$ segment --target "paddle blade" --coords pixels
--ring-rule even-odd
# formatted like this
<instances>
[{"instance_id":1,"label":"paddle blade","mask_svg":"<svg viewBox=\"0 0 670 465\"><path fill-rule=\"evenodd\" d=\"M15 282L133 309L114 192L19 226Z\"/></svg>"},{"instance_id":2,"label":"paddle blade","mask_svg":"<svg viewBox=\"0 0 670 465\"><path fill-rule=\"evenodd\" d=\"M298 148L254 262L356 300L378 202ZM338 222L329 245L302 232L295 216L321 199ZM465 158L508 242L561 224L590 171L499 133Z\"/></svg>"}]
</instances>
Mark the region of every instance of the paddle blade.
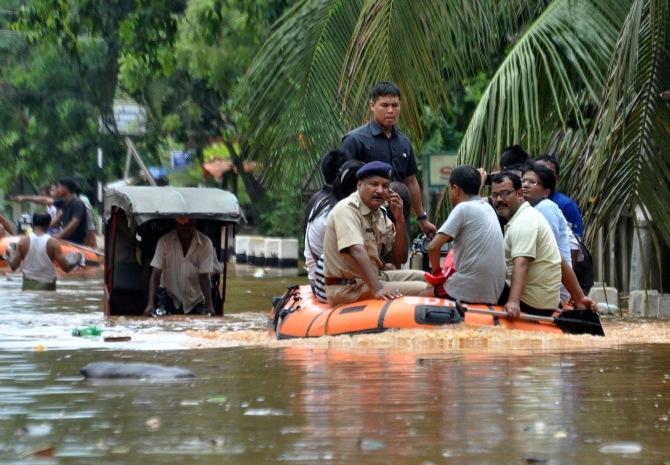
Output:
<instances>
[{"instance_id":1,"label":"paddle blade","mask_svg":"<svg viewBox=\"0 0 670 465\"><path fill-rule=\"evenodd\" d=\"M589 334L597 336L605 336L598 313L593 312L589 310L566 310L556 317L554 321L557 326L566 333L571 334Z\"/></svg>"}]
</instances>

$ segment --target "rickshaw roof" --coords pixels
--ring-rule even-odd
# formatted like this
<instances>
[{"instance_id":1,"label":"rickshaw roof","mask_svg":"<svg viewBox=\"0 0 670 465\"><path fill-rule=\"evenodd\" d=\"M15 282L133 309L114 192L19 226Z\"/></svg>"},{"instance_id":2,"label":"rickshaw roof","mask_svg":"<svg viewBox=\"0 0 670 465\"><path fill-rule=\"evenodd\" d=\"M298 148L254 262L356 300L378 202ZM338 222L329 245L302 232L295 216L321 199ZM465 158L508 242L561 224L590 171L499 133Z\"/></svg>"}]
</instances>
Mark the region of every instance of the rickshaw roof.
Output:
<instances>
[{"instance_id":1,"label":"rickshaw roof","mask_svg":"<svg viewBox=\"0 0 670 465\"><path fill-rule=\"evenodd\" d=\"M150 220L186 216L197 219L215 220L239 224L243 217L237 197L230 192L215 188L196 188L163 186L159 187L151 186L121 186L117 187L109 187L105 190L104 209L105 221L110 220L113 206L124 210L130 222L134 222L137 227Z\"/></svg>"}]
</instances>

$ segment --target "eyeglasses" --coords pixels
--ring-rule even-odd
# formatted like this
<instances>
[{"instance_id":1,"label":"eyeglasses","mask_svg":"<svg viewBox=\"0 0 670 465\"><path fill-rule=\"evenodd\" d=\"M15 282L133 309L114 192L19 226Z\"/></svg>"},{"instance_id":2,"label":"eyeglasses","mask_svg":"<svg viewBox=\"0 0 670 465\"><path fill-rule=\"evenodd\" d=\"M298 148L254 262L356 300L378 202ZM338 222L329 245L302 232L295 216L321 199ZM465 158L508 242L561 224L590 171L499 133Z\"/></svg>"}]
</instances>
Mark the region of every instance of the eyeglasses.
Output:
<instances>
[{"instance_id":1,"label":"eyeglasses","mask_svg":"<svg viewBox=\"0 0 670 465\"><path fill-rule=\"evenodd\" d=\"M538 180L539 181L528 179L522 179L522 184L526 184L533 187L539 185L537 184L542 185L542 183Z\"/></svg>"},{"instance_id":2,"label":"eyeglasses","mask_svg":"<svg viewBox=\"0 0 670 465\"><path fill-rule=\"evenodd\" d=\"M504 198L507 197L517 191L511 190L504 190L497 192L493 192L491 195L492 199L500 198Z\"/></svg>"}]
</instances>

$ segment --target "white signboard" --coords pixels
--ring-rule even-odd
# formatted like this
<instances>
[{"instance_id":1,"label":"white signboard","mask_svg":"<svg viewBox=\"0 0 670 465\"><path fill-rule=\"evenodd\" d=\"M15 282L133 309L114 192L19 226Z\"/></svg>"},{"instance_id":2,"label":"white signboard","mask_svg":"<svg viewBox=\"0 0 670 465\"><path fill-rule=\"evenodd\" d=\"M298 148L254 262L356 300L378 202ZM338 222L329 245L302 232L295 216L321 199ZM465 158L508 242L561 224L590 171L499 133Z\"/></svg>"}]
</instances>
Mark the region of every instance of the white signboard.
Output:
<instances>
[{"instance_id":1,"label":"white signboard","mask_svg":"<svg viewBox=\"0 0 670 465\"><path fill-rule=\"evenodd\" d=\"M429 172L429 183L430 187L442 187L447 186L452 169L456 167L457 159L457 155L455 154L437 154L428 156Z\"/></svg>"},{"instance_id":2,"label":"white signboard","mask_svg":"<svg viewBox=\"0 0 670 465\"><path fill-rule=\"evenodd\" d=\"M120 134L125 136L138 135L142 135L146 133L146 110L141 106L132 102L128 102L126 103L115 103L113 106L113 112L117 128Z\"/></svg>"}]
</instances>

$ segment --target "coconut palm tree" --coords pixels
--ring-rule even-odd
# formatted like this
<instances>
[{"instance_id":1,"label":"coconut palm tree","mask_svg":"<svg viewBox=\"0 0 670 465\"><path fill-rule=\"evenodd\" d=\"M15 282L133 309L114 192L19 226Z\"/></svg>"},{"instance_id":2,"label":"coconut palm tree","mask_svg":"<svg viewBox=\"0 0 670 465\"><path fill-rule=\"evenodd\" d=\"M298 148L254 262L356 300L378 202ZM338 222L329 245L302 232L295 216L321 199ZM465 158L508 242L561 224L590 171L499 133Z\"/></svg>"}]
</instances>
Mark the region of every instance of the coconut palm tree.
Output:
<instances>
[{"instance_id":1,"label":"coconut palm tree","mask_svg":"<svg viewBox=\"0 0 670 465\"><path fill-rule=\"evenodd\" d=\"M666 0L635 0L630 7L620 29L615 49L611 57L599 108L588 138L573 158L571 189L587 208L587 219L600 226L607 217L619 218L623 212L639 207L648 220L653 220L666 243L670 243L670 116L670 105L661 95L670 88L670 6Z\"/></svg>"},{"instance_id":2,"label":"coconut palm tree","mask_svg":"<svg viewBox=\"0 0 670 465\"><path fill-rule=\"evenodd\" d=\"M525 23L542 12L543 2L528 0L497 1L371 0L301 0L285 13L274 32L259 53L244 79L237 96L243 115L238 121L248 140L252 142L252 155L273 169L264 171L266 183L293 178L301 178L310 172L323 152L338 145L343 134L369 117L366 106L366 93L377 80L394 79L403 89L403 128L417 142L421 137L420 115L425 102L435 109L450 98L445 91L447 82L458 82L489 66L501 55L511 36Z\"/></svg>"},{"instance_id":3,"label":"coconut palm tree","mask_svg":"<svg viewBox=\"0 0 670 465\"><path fill-rule=\"evenodd\" d=\"M269 183L308 173L324 150L338 145L341 134L365 120L365 92L376 80L393 79L403 88L403 127L417 145L421 139L421 112L425 103L434 111L449 101L446 86L483 70L494 74L474 114L459 149L460 161L493 169L502 147L519 142L532 152L555 151L564 160L566 189L586 207L586 217L594 226L641 205L658 226L666 242L670 243L669 134L668 104L659 95L670 88L670 9L667 0L554 0L550 2L501 1L302 0L288 11L254 62L237 97L245 116L243 123L256 158L268 167L265 180Z\"/></svg>"}]
</instances>

